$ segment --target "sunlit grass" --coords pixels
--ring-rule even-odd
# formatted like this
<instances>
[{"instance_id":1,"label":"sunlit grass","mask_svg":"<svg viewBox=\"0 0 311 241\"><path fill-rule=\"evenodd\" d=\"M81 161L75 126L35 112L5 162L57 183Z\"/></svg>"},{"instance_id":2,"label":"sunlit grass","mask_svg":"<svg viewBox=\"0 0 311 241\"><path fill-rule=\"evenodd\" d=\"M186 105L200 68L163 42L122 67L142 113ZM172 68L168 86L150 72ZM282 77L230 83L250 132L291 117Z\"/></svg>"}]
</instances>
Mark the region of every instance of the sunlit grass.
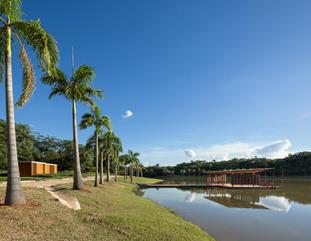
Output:
<instances>
[{"instance_id":1,"label":"sunlit grass","mask_svg":"<svg viewBox=\"0 0 311 241\"><path fill-rule=\"evenodd\" d=\"M74 191L70 189L70 184L59 187L65 188L64 192L78 198L82 208L79 212L71 210L57 202L44 190L26 188L25 192L28 203L25 207L15 208L0 206L0 227L1 239L6 240L91 240L111 240L115 241L122 240L137 240L141 241L148 240L165 240L169 241L192 240L213 240L203 231L199 227L184 220L167 209L158 205L153 202L135 194L134 192L138 187L133 184L125 183L121 182L112 182L101 185L97 188L93 188L93 182L86 183L86 190L82 191ZM134 180L138 182L150 183L158 181L157 179L150 180L135 177ZM0 202L4 200L4 187L0 191Z\"/></svg>"}]
</instances>

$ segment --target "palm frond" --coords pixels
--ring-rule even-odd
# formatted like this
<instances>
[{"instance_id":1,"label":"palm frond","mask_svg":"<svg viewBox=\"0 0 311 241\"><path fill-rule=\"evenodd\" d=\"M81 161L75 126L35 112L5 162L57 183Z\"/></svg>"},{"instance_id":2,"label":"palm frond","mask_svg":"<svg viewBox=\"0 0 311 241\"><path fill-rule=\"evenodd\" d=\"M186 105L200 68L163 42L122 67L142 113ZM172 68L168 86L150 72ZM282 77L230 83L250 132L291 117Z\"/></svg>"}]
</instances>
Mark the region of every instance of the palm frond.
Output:
<instances>
[{"instance_id":1,"label":"palm frond","mask_svg":"<svg viewBox=\"0 0 311 241\"><path fill-rule=\"evenodd\" d=\"M84 104L87 104L91 106L92 107L96 105L95 101L89 97L85 96L83 96L79 98L76 98L78 101Z\"/></svg>"},{"instance_id":2,"label":"palm frond","mask_svg":"<svg viewBox=\"0 0 311 241\"><path fill-rule=\"evenodd\" d=\"M88 96L96 97L100 99L103 99L103 91L98 89L93 89L92 87L88 87L86 88L85 89L85 94Z\"/></svg>"},{"instance_id":3,"label":"palm frond","mask_svg":"<svg viewBox=\"0 0 311 241\"><path fill-rule=\"evenodd\" d=\"M57 68L52 75L46 73L41 79L41 81L45 84L52 86L60 85L63 86L67 85L67 78L64 72Z\"/></svg>"},{"instance_id":4,"label":"palm frond","mask_svg":"<svg viewBox=\"0 0 311 241\"><path fill-rule=\"evenodd\" d=\"M41 25L39 20L33 21L28 22L18 21L12 23L11 25L15 33L25 42L32 47L37 56L40 63L40 66L42 70L50 74L54 72L57 64L59 60L59 52L57 46L56 40L48 33L43 29Z\"/></svg>"},{"instance_id":5,"label":"palm frond","mask_svg":"<svg viewBox=\"0 0 311 241\"><path fill-rule=\"evenodd\" d=\"M12 22L20 19L22 14L21 5L21 0L1 0L0 3L0 14L8 17Z\"/></svg>"},{"instance_id":6,"label":"palm frond","mask_svg":"<svg viewBox=\"0 0 311 241\"><path fill-rule=\"evenodd\" d=\"M94 79L95 75L95 73L94 68L91 67L86 65L82 65L75 71L72 77L72 81L76 83L88 82L88 83L92 81Z\"/></svg>"},{"instance_id":7,"label":"palm frond","mask_svg":"<svg viewBox=\"0 0 311 241\"><path fill-rule=\"evenodd\" d=\"M86 113L82 116L81 121L79 125L80 129L85 129L89 127L90 126L95 124L95 121L93 115L90 113Z\"/></svg>"},{"instance_id":8,"label":"palm frond","mask_svg":"<svg viewBox=\"0 0 311 241\"><path fill-rule=\"evenodd\" d=\"M107 116L101 116L98 121L99 126L104 127L110 132L112 131L111 121L109 117Z\"/></svg>"},{"instance_id":9,"label":"palm frond","mask_svg":"<svg viewBox=\"0 0 311 241\"><path fill-rule=\"evenodd\" d=\"M21 47L19 57L21 61L23 70L23 88L22 93L17 103L17 106L21 107L25 105L32 95L34 91L36 85L35 82L35 77L34 70L26 51L24 47L22 45Z\"/></svg>"},{"instance_id":10,"label":"palm frond","mask_svg":"<svg viewBox=\"0 0 311 241\"><path fill-rule=\"evenodd\" d=\"M63 89L65 88L59 87L55 87L53 88L52 89L52 90L48 98L50 99L55 96L57 95L61 95L66 97L67 98L68 98L65 93L67 91Z\"/></svg>"}]
</instances>

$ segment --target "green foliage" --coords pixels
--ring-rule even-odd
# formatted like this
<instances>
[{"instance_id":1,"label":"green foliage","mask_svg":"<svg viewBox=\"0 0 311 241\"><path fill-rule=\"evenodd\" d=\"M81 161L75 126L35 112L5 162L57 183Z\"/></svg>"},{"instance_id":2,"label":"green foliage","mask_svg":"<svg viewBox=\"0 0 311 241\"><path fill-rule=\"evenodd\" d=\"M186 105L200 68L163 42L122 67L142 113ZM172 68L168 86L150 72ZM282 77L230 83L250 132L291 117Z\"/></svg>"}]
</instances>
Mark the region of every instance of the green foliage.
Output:
<instances>
[{"instance_id":1,"label":"green foliage","mask_svg":"<svg viewBox=\"0 0 311 241\"><path fill-rule=\"evenodd\" d=\"M101 112L98 106L96 106L92 108L92 112L90 113L86 113L82 116L80 124L80 129L85 129L91 126L94 126L96 131L99 132L103 128L107 129L110 133L112 129L111 125L111 121L109 117L107 116L103 116L102 117Z\"/></svg>"},{"instance_id":2,"label":"green foliage","mask_svg":"<svg viewBox=\"0 0 311 241\"><path fill-rule=\"evenodd\" d=\"M102 98L103 96L101 90L93 89L90 84L93 79L95 75L94 69L90 66L82 65L74 72L71 79L67 79L66 74L59 69L55 70L53 74L48 73L42 77L42 82L51 86L52 88L49 98L59 95L63 96L69 100L74 100L84 104L88 104L93 107L95 106L95 101L91 98L95 97Z\"/></svg>"},{"instance_id":3,"label":"green foliage","mask_svg":"<svg viewBox=\"0 0 311 241\"><path fill-rule=\"evenodd\" d=\"M20 49L19 57L21 61L23 70L23 90L17 104L20 107L24 106L31 97L35 87L35 79L34 70L30 60L26 51L26 46L29 46L36 54L42 70L50 74L53 73L59 60L59 54L56 41L50 34L45 31L41 25L39 20L26 22L22 19L21 2L20 0L0 0L0 77L2 80L5 61L5 55L8 46L11 46L11 41L15 40Z\"/></svg>"},{"instance_id":4,"label":"green foliage","mask_svg":"<svg viewBox=\"0 0 311 241\"><path fill-rule=\"evenodd\" d=\"M21 5L21 0L1 0L0 3L0 15L3 17L7 17L12 21L16 21L20 19L22 14Z\"/></svg>"},{"instance_id":5,"label":"green foliage","mask_svg":"<svg viewBox=\"0 0 311 241\"><path fill-rule=\"evenodd\" d=\"M25 161L34 160L38 154L38 153L35 148L35 137L29 125L17 124L16 127L17 150L18 152L20 162L21 161ZM0 169L4 170L7 169L7 156L6 135L6 122L2 120L0 120Z\"/></svg>"},{"instance_id":6,"label":"green foliage","mask_svg":"<svg viewBox=\"0 0 311 241\"><path fill-rule=\"evenodd\" d=\"M39 20L27 22L19 21L11 23L13 30L20 40L32 47L32 48L36 54L39 61L41 69L47 73L51 74L55 71L56 65L59 60L59 54L56 41L50 34L43 29Z\"/></svg>"},{"instance_id":7,"label":"green foliage","mask_svg":"<svg viewBox=\"0 0 311 241\"><path fill-rule=\"evenodd\" d=\"M280 176L288 176L311 175L311 152L299 152L301 153L291 154L285 158L279 159L274 159L258 158L256 157L247 159L242 157L241 159L235 158L231 160L218 162L214 161L206 161L202 160L192 161L189 163L182 163L175 166L167 167L161 167L157 165L146 168L145 173L146 176L155 177L159 176L172 175L197 175L201 174L206 171L213 170L233 169L256 168L273 168L275 175ZM273 174L271 171L270 175Z\"/></svg>"},{"instance_id":8,"label":"green foliage","mask_svg":"<svg viewBox=\"0 0 311 241\"><path fill-rule=\"evenodd\" d=\"M21 124L16 124L17 147L18 151L19 161L41 161L45 162L58 164L59 171L72 170L74 153L73 148L73 142L69 140L63 140L48 136L43 136L39 134L33 132L29 125ZM6 124L4 120L0 120L0 170L7 170L7 158L6 135ZM93 152L81 144L79 147L80 151L81 167L84 172L93 170L93 164L94 156Z\"/></svg>"}]
</instances>

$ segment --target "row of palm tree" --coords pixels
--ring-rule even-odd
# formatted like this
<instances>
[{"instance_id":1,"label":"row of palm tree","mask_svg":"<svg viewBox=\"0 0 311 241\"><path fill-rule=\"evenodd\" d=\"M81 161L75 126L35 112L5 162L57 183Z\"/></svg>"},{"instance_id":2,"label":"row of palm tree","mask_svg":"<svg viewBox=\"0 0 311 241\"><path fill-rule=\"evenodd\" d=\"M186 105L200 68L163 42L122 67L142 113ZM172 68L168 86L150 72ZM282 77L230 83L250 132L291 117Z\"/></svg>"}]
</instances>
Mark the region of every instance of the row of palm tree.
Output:
<instances>
[{"instance_id":1,"label":"row of palm tree","mask_svg":"<svg viewBox=\"0 0 311 241\"><path fill-rule=\"evenodd\" d=\"M19 48L19 58L21 62L23 71L23 84L22 93L16 104L18 107L22 107L28 102L32 95L36 86L34 70L26 49L33 49L43 74L41 81L51 87L50 99L57 95L62 96L72 103L72 118L74 153L74 166L73 189L83 189L83 184L79 154L77 122L77 103L86 104L91 107L91 113L87 113L83 116L79 128L84 129L91 126L95 126L95 160L96 158L95 186L98 186L98 171L99 153L101 153L100 170L100 183L103 183L103 164L104 156L107 156L108 166L107 179L109 182L110 170L110 159L114 163L119 163L119 153L123 151L120 139L113 134L110 119L106 116L102 116L99 109L96 105L95 98L101 99L103 95L102 91L92 87L91 84L95 76L95 71L91 66L83 65L76 69L72 68L72 76L67 78L66 74L57 67L59 62L59 53L56 41L41 25L40 20L32 21L27 21L22 18L21 0L0 0L0 75L5 81L7 133L8 163L8 173L6 194L5 201L5 205L17 205L25 203L25 199L21 185L18 163L18 159L16 142L13 88L12 63L12 42L18 43L15 46ZM137 153L129 151L126 158L128 164L131 168L131 178L133 175L133 169L137 170L137 166L139 162ZM117 175L118 165L116 164L115 175Z\"/></svg>"}]
</instances>

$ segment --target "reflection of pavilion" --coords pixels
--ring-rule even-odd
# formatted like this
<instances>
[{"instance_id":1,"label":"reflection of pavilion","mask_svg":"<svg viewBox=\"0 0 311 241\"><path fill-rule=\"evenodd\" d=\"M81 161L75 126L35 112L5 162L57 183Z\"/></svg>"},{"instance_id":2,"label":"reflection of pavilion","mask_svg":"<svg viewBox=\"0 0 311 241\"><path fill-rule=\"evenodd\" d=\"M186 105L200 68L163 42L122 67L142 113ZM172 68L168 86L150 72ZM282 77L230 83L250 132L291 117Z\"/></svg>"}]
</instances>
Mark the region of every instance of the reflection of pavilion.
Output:
<instances>
[{"instance_id":1,"label":"reflection of pavilion","mask_svg":"<svg viewBox=\"0 0 311 241\"><path fill-rule=\"evenodd\" d=\"M206 194L205 198L229 208L251 208L262 209L266 209L265 207L259 204L259 194L255 192L247 194L248 193L236 192L235 190L219 189L208 189L206 193Z\"/></svg>"},{"instance_id":2,"label":"reflection of pavilion","mask_svg":"<svg viewBox=\"0 0 311 241\"><path fill-rule=\"evenodd\" d=\"M206 192L205 198L212 201L229 208L241 208L264 209L268 209L278 211L288 212L291 207L291 203L288 199L284 197L280 197L272 195L265 195L262 193L257 191L249 190L224 189L218 188L214 188L212 189L208 189Z\"/></svg>"}]
</instances>

